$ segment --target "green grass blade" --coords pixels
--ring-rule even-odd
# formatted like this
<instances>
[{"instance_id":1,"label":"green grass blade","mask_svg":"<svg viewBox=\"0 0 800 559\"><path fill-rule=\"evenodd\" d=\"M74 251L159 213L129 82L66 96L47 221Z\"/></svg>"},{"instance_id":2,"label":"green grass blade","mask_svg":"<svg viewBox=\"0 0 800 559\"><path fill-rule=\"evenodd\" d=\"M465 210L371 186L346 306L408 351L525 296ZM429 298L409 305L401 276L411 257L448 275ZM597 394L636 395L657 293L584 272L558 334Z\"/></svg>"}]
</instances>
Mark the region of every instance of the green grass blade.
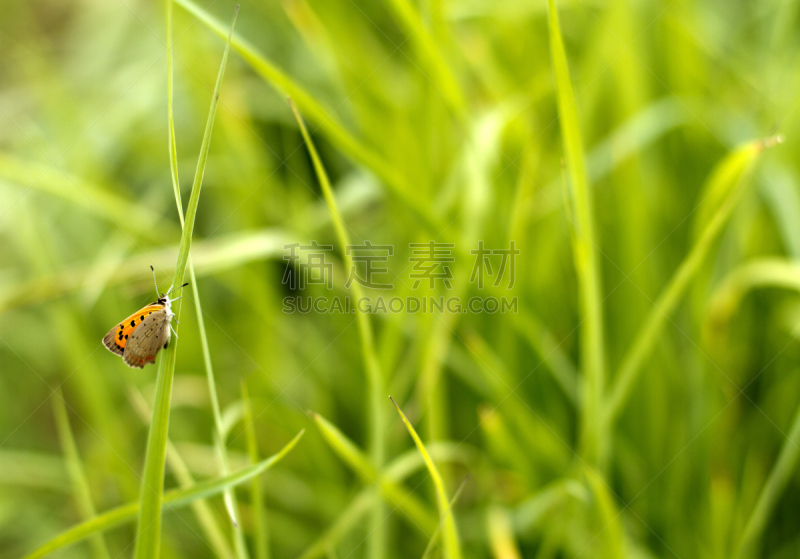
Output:
<instances>
[{"instance_id":1,"label":"green grass blade","mask_svg":"<svg viewBox=\"0 0 800 559\"><path fill-rule=\"evenodd\" d=\"M432 554L441 531L442 526L442 522L440 521L439 525L431 538L422 555L422 559L428 559ZM470 477L466 477L459 486L449 504L451 511L461 494L465 485L469 478Z\"/></svg>"},{"instance_id":2,"label":"green grass blade","mask_svg":"<svg viewBox=\"0 0 800 559\"><path fill-rule=\"evenodd\" d=\"M325 531L323 535L305 550L299 559L315 559L325 556L330 549L356 526L363 517L371 510L373 499L372 491L366 488L358 495L342 513L331 527Z\"/></svg>"},{"instance_id":3,"label":"green grass blade","mask_svg":"<svg viewBox=\"0 0 800 559\"><path fill-rule=\"evenodd\" d=\"M135 552L134 556L138 559L158 559L160 552L161 522L164 475L164 467L169 420L169 412L178 341L176 338L164 352L159 365L153 414L148 437L144 474L142 482L141 496ZM230 48L230 35L222 59L212 99L186 215L172 286L179 286L183 279L191 247L192 235L202 183L203 176L208 155L220 89ZM238 11L238 6L231 25L231 35ZM180 316L180 305L176 310L176 315Z\"/></svg>"},{"instance_id":4,"label":"green grass blade","mask_svg":"<svg viewBox=\"0 0 800 559\"><path fill-rule=\"evenodd\" d=\"M690 283L698 272L736 207L744 186L743 179L764 149L771 141L759 141L750 143L728 155L713 173L705 191L711 193L725 192L728 197L719 202L717 212L707 219L707 224L694 245L659 296L636 337L623 359L609 395L606 413L609 426L616 419L626 403L635 382L642 369L645 360L653 348L669 318L677 306Z\"/></svg>"},{"instance_id":5,"label":"green grass blade","mask_svg":"<svg viewBox=\"0 0 800 559\"><path fill-rule=\"evenodd\" d=\"M415 196L413 187L404 176L380 155L365 145L343 126L333 112L327 108L244 39L234 36L232 40L232 46L255 71L259 75L281 93L291 98L308 117L331 141L335 146L356 162L371 170L382 179L389 188L420 220L430 231L439 231L441 219ZM221 37L226 37L227 29L222 23L210 16L190 0L175 0L177 4L185 9Z\"/></svg>"},{"instance_id":6,"label":"green grass blade","mask_svg":"<svg viewBox=\"0 0 800 559\"><path fill-rule=\"evenodd\" d=\"M68 475L64 470L64 458L58 455L22 450L0 449L0 485L13 486L23 488L44 489L59 492L71 492L72 486Z\"/></svg>"},{"instance_id":7,"label":"green grass blade","mask_svg":"<svg viewBox=\"0 0 800 559\"><path fill-rule=\"evenodd\" d=\"M495 505L490 508L487 516L487 520L489 539L493 555L497 559L521 559L521 555L514 538L513 527L509 512L500 506Z\"/></svg>"},{"instance_id":8,"label":"green grass blade","mask_svg":"<svg viewBox=\"0 0 800 559\"><path fill-rule=\"evenodd\" d=\"M59 388L51 399L59 437L67 468L80 513L87 520L96 516L96 512L92 498L90 488L70 425L62 391ZM111 558L102 534L97 534L91 537L90 543L95 557L100 559Z\"/></svg>"},{"instance_id":9,"label":"green grass blade","mask_svg":"<svg viewBox=\"0 0 800 559\"><path fill-rule=\"evenodd\" d=\"M773 287L800 291L800 263L780 258L765 257L751 260L741 266L729 274L724 280L711 300L708 313L711 322L716 325L721 325L727 323L736 311L746 294L757 288Z\"/></svg>"},{"instance_id":10,"label":"green grass blade","mask_svg":"<svg viewBox=\"0 0 800 559\"><path fill-rule=\"evenodd\" d=\"M551 55L556 86L559 119L567 168L569 173L572 196L574 221L573 252L578 279L581 325L581 354L584 379L583 384L583 405L581 421L581 444L584 458L591 462L601 460L603 451L600 438L604 430L602 426L602 403L605 381L605 367L601 278L597 254L599 245L595 235L592 194L589 185L572 84L554 0L549 0L549 24Z\"/></svg>"},{"instance_id":11,"label":"green grass blade","mask_svg":"<svg viewBox=\"0 0 800 559\"><path fill-rule=\"evenodd\" d=\"M795 474L800 453L800 407L798 407L788 436L784 442L775 465L770 473L747 523L738 545L736 559L744 559L757 556L758 544L777 504L789 482Z\"/></svg>"},{"instance_id":12,"label":"green grass blade","mask_svg":"<svg viewBox=\"0 0 800 559\"><path fill-rule=\"evenodd\" d=\"M251 482L251 488L250 492L251 498L253 533L255 544L255 559L269 559L270 555L269 544L269 530L267 510L264 504L264 499L260 477L254 477ZM246 384L243 379L241 385L242 398L244 409L244 421L248 453L251 463L255 464L259 462L258 444L254 424L255 422Z\"/></svg>"},{"instance_id":13,"label":"green grass blade","mask_svg":"<svg viewBox=\"0 0 800 559\"><path fill-rule=\"evenodd\" d=\"M194 269L190 259L188 263L190 281L198 324L204 365L206 373L216 432L213 437L221 463L220 473L224 476L231 472L223 434L219 402L204 320ZM184 226L184 217L180 191L179 172L177 161L177 150L174 125L173 104L173 82L172 23L173 0L167 0L167 38L168 42L167 59L168 121L171 177L181 225ZM248 555L242 530L237 521L238 509L235 494L232 490L227 490L224 497L227 511L233 525L234 540L238 559L246 559Z\"/></svg>"},{"instance_id":14,"label":"green grass blade","mask_svg":"<svg viewBox=\"0 0 800 559\"><path fill-rule=\"evenodd\" d=\"M356 305L356 316L361 344L363 366L366 374L368 386L368 401L370 432L370 451L373 467L376 472L380 470L383 464L385 451L385 417L381 403L384 390L384 381L375 349L374 338L369 316ZM303 120L295 105L289 100L310 155L327 204L331 213L334 227L341 249L344 266L347 271L353 269L353 260L345 248L350 245L349 237L337 205L327 173L321 161ZM373 528L370 532L370 556L381 558L385 553L378 547L383 545L386 539L383 506L383 500L376 496L373 514ZM349 288L352 292L355 301L361 300L364 294L360 284L353 281Z\"/></svg>"},{"instance_id":15,"label":"green grass blade","mask_svg":"<svg viewBox=\"0 0 800 559\"><path fill-rule=\"evenodd\" d=\"M234 553L224 534L215 514L207 501L200 499L191 503L190 505L206 538L217 556L223 559L234 559ZM187 465L173 443L168 438L167 443L166 461L182 489L186 489L194 485L195 481ZM138 390L132 388L129 392L129 400L145 424L151 419L151 412L145 399Z\"/></svg>"},{"instance_id":16,"label":"green grass blade","mask_svg":"<svg viewBox=\"0 0 800 559\"><path fill-rule=\"evenodd\" d=\"M435 487L437 502L444 530L443 537L445 554L450 559L460 559L461 551L459 538L453 513L450 507L442 477L417 433L395 401L390 397L424 460Z\"/></svg>"},{"instance_id":17,"label":"green grass blade","mask_svg":"<svg viewBox=\"0 0 800 559\"><path fill-rule=\"evenodd\" d=\"M388 476L379 474L373 467L370 460L360 451L356 445L337 428L320 415L312 413L312 417L320 429L326 441L338 456L360 476L366 482L376 485L380 496L404 512L415 526L433 532L437 523L435 518L417 498Z\"/></svg>"},{"instance_id":18,"label":"green grass blade","mask_svg":"<svg viewBox=\"0 0 800 559\"><path fill-rule=\"evenodd\" d=\"M0 286L0 312L16 307L38 303L66 295L83 288L90 276L100 270L109 278L108 285L120 285L136 280L152 286L152 277L148 266L152 264L158 269L172 266L178 251L178 245L171 245L140 255L127 258L120 263L108 261L95 265L64 268L59 272L46 275L10 286ZM236 233L196 243L191 261L198 275L202 276L241 266L248 262L278 258L284 250L284 245L291 239L286 232L270 229L263 229L250 232Z\"/></svg>"},{"instance_id":19,"label":"green grass blade","mask_svg":"<svg viewBox=\"0 0 800 559\"><path fill-rule=\"evenodd\" d=\"M459 84L450 69L435 41L414 5L408 0L386 0L399 23L404 29L408 38L414 46L424 65L428 67L429 71L428 75L444 98L458 117L462 118L466 117L467 104Z\"/></svg>"},{"instance_id":20,"label":"green grass blade","mask_svg":"<svg viewBox=\"0 0 800 559\"><path fill-rule=\"evenodd\" d=\"M205 498L220 494L227 488L234 487L251 479L274 465L290 452L304 434L304 429L277 453L256 465L242 469L228 476L196 484L189 488L164 492L161 508L177 508ZM107 530L136 519L141 503L133 502L108 511L88 521L68 529L25 557L24 559L37 559L64 548L93 534Z\"/></svg>"}]
</instances>

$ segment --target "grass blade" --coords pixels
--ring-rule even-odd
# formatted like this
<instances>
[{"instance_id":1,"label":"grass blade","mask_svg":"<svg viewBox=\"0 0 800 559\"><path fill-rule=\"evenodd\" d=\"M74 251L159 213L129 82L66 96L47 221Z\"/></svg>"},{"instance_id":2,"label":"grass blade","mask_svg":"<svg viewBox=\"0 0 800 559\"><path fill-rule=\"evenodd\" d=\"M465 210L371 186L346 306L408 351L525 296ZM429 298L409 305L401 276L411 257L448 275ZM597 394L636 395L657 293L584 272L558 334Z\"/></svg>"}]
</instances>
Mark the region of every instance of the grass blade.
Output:
<instances>
[{"instance_id":1,"label":"grass blade","mask_svg":"<svg viewBox=\"0 0 800 559\"><path fill-rule=\"evenodd\" d=\"M602 403L605 381L605 364L603 332L602 291L595 233L592 194L589 184L570 74L554 0L549 0L549 28L552 61L556 84L559 117L567 168L569 173L573 207L574 222L573 251L578 280L581 324L581 356L583 364L583 405L581 421L581 444L584 458L593 463L602 458L601 434L605 432L602 426Z\"/></svg>"},{"instance_id":2,"label":"grass blade","mask_svg":"<svg viewBox=\"0 0 800 559\"><path fill-rule=\"evenodd\" d=\"M385 421L383 409L381 403L384 390L384 381L376 353L372 328L368 315L356 304L356 316L361 344L363 366L366 374L368 386L368 408L370 412L370 449L372 464L375 471L380 471L383 464L385 451L384 431ZM345 270L353 270L353 260L345 248L350 245L350 240L333 194L327 173L320 159L300 114L290 99L291 106L306 144L323 193L331 214L334 227L341 249ZM379 547L385 543L383 500L376 496L373 514L373 528L370 532L370 557L381 557L385 554ZM350 288L356 301L363 299L363 291L359 282L352 282Z\"/></svg>"},{"instance_id":3,"label":"grass blade","mask_svg":"<svg viewBox=\"0 0 800 559\"><path fill-rule=\"evenodd\" d=\"M417 498L388 476L379 474L373 467L369 459L360 451L356 445L337 428L320 415L312 413L312 417L320 429L326 441L336 453L346 463L367 482L377 485L379 489L378 496L384 498L402 511L410 518L414 525L433 532L437 523L435 518Z\"/></svg>"},{"instance_id":4,"label":"grass blade","mask_svg":"<svg viewBox=\"0 0 800 559\"><path fill-rule=\"evenodd\" d=\"M387 0L387 3L418 53L424 64L428 66L431 78L436 87L459 118L465 118L467 104L461 89L430 32L414 5L408 0Z\"/></svg>"},{"instance_id":5,"label":"grass blade","mask_svg":"<svg viewBox=\"0 0 800 559\"><path fill-rule=\"evenodd\" d=\"M720 204L716 212L707 219L707 224L694 245L656 301L634 341L625 355L618 371L608 400L605 420L610 425L618 416L625 404L646 358L653 348L669 317L677 306L690 283L697 273L733 212L741 196L744 178L764 148L772 144L772 140L752 142L729 154L712 174L709 183L703 191L711 193L723 192L729 194Z\"/></svg>"},{"instance_id":6,"label":"grass blade","mask_svg":"<svg viewBox=\"0 0 800 559\"><path fill-rule=\"evenodd\" d=\"M423 458L434 484L441 521L444 527L444 532L443 536L445 553L449 559L460 559L461 553L459 538L454 517L450 508L443 480L437 468L417 433L395 401L390 397Z\"/></svg>"},{"instance_id":7,"label":"grass blade","mask_svg":"<svg viewBox=\"0 0 800 559\"><path fill-rule=\"evenodd\" d=\"M431 538L422 555L422 559L428 559L432 554L441 531L442 523L440 520L439 525ZM457 501L461 494L465 485L469 478L468 475L459 486L449 503L449 507L451 510Z\"/></svg>"},{"instance_id":8,"label":"grass blade","mask_svg":"<svg viewBox=\"0 0 800 559\"><path fill-rule=\"evenodd\" d=\"M789 435L784 442L777 460L761 492L747 523L738 546L736 559L744 559L756 556L758 543L777 504L787 485L795 473L800 452L800 407L798 407Z\"/></svg>"},{"instance_id":9,"label":"grass blade","mask_svg":"<svg viewBox=\"0 0 800 559\"><path fill-rule=\"evenodd\" d=\"M267 511L265 507L260 477L254 477L251 482L251 505L253 512L253 534L255 542L255 559L269 559L270 555L269 548L269 529ZM244 421L248 452L251 463L255 464L259 462L258 451L258 445L254 425L254 419L246 384L243 379L241 386L242 398L244 409Z\"/></svg>"},{"instance_id":10,"label":"grass blade","mask_svg":"<svg viewBox=\"0 0 800 559\"><path fill-rule=\"evenodd\" d=\"M200 499L191 503L191 507L204 534L216 555L224 559L233 559L233 552L218 522L215 514L209 505L205 500ZM194 485L195 481L188 467L173 443L168 438L166 458L169 467L182 489L186 489ZM145 424L150 420L151 412L145 399L139 391L132 388L129 392L129 400L142 419Z\"/></svg>"},{"instance_id":11,"label":"grass blade","mask_svg":"<svg viewBox=\"0 0 800 559\"><path fill-rule=\"evenodd\" d=\"M169 420L169 412L178 341L176 338L165 351L159 365L153 414L148 437L144 474L142 484L136 544L134 556L138 559L149 559L158 558L160 553L161 521L164 475L164 467ZM222 59L212 99L186 215L172 286L180 285L183 279L191 247L192 235L205 167L208 155L220 89L230 48L230 35ZM231 35L238 11L238 6L231 25ZM174 313L180 316L180 305Z\"/></svg>"},{"instance_id":12,"label":"grass blade","mask_svg":"<svg viewBox=\"0 0 800 559\"><path fill-rule=\"evenodd\" d=\"M70 425L62 391L59 387L51 399L59 437L67 468L80 513L84 518L88 520L96 516L96 512L91 495L89 484L77 448ZM94 556L101 559L111 557L101 533L92 537L90 541Z\"/></svg>"},{"instance_id":13,"label":"grass blade","mask_svg":"<svg viewBox=\"0 0 800 559\"><path fill-rule=\"evenodd\" d=\"M189 504L195 501L219 494L229 487L234 487L249 480L265 471L274 465L290 452L303 435L304 429L277 453L256 465L242 469L228 476L196 484L186 489L167 491L164 495L161 504L162 508L175 508ZM108 511L88 521L73 527L65 531L25 557L24 559L37 559L64 548L93 534L107 530L135 519L140 509L140 503L134 502Z\"/></svg>"},{"instance_id":14,"label":"grass blade","mask_svg":"<svg viewBox=\"0 0 800 559\"><path fill-rule=\"evenodd\" d=\"M495 559L521 559L521 555L514 539L513 527L511 519L508 511L496 505L490 508L487 519L490 545Z\"/></svg>"},{"instance_id":15,"label":"grass blade","mask_svg":"<svg viewBox=\"0 0 800 559\"><path fill-rule=\"evenodd\" d=\"M232 46L254 70L258 74L281 93L293 99L308 116L331 141L339 149L356 162L370 169L383 180L390 189L420 220L431 231L439 231L441 219L413 195L414 190L405 177L381 156L363 144L339 122L334 113L319 102L315 98L246 41L238 37L233 37ZM225 26L205 12L190 0L176 0L176 3L185 9L221 37L225 37L227 32Z\"/></svg>"},{"instance_id":16,"label":"grass blade","mask_svg":"<svg viewBox=\"0 0 800 559\"><path fill-rule=\"evenodd\" d=\"M230 466L224 441L219 403L204 321L204 317L197 287L196 277L191 259L188 263L190 280L197 319L204 364L214 419L215 431L213 438L221 464L220 472L223 476L230 473ZM173 188L180 220L182 227L185 225L180 191L179 172L177 161L177 151L174 124L173 105L173 55L171 45L173 0L167 0L167 32L168 48L167 52L168 90L168 117L170 160L170 165ZM225 493L226 509L233 525L234 542L239 559L244 559L248 557L243 533L237 522L238 508L234 492L228 489Z\"/></svg>"}]
</instances>

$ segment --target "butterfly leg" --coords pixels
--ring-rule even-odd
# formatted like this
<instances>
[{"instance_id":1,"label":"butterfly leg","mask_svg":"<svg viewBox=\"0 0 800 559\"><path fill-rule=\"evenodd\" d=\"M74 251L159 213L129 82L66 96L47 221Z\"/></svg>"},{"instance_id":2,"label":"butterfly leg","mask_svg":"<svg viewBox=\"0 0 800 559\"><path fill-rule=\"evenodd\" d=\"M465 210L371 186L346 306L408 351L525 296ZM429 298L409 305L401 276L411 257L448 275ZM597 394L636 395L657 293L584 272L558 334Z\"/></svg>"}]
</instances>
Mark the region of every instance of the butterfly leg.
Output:
<instances>
[{"instance_id":1,"label":"butterfly leg","mask_svg":"<svg viewBox=\"0 0 800 559\"><path fill-rule=\"evenodd\" d=\"M172 332L176 339L180 339L179 338L175 330L170 323L170 328Z\"/></svg>"}]
</instances>

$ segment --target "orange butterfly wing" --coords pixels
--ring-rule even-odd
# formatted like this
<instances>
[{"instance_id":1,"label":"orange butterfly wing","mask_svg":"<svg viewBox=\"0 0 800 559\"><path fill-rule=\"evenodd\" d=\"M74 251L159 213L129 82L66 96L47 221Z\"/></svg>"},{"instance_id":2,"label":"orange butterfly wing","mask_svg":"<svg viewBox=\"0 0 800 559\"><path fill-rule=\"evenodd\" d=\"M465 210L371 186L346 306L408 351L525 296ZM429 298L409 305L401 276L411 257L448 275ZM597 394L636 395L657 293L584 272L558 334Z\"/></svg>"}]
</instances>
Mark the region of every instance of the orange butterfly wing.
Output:
<instances>
[{"instance_id":1,"label":"orange butterfly wing","mask_svg":"<svg viewBox=\"0 0 800 559\"><path fill-rule=\"evenodd\" d=\"M104 345L115 354L122 355L127 344L128 339L134 328L143 322L146 317L154 312L162 310L166 307L157 303L153 303L141 309L124 320L110 330L103 339Z\"/></svg>"}]
</instances>

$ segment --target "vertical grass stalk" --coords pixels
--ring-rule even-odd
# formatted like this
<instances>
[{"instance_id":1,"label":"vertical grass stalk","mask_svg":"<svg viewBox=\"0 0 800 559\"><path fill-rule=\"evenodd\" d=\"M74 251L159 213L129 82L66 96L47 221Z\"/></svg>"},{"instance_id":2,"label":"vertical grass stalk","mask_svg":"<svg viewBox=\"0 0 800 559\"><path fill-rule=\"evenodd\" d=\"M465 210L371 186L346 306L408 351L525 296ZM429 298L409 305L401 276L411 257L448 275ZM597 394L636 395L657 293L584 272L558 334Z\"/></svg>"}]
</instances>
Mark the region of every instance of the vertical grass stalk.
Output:
<instances>
[{"instance_id":1,"label":"vertical grass stalk","mask_svg":"<svg viewBox=\"0 0 800 559\"><path fill-rule=\"evenodd\" d=\"M260 478L256 475L251 482L251 497L253 536L255 543L255 559L270 559L269 544L269 530L267 512L265 507ZM251 464L256 464L259 460L258 445L254 425L254 418L246 384L243 379L241 385L242 399L244 407L244 420L248 453Z\"/></svg>"},{"instance_id":2,"label":"vertical grass stalk","mask_svg":"<svg viewBox=\"0 0 800 559\"><path fill-rule=\"evenodd\" d=\"M203 358L214 419L215 431L212 438L221 464L220 471L222 475L230 474L230 466L222 430L221 414L203 315L194 269L190 258L188 268L195 309L197 317ZM168 46L167 59L168 121L171 177L181 226L184 227L184 220L177 160L177 151L174 124L173 101L174 82L172 44L172 20L173 0L167 0L167 34ZM238 507L233 489L227 489L224 494L226 509L233 525L234 542L238 559L248 558L244 535L237 521Z\"/></svg>"},{"instance_id":3,"label":"vertical grass stalk","mask_svg":"<svg viewBox=\"0 0 800 559\"><path fill-rule=\"evenodd\" d=\"M595 234L592 194L589 185L579 127L574 94L556 8L554 0L549 0L548 6L551 55L556 85L559 119L573 202L573 250L578 282L581 323L581 348L584 380L583 385L583 413L581 419L581 441L583 458L592 463L600 462L603 452L600 437L604 432L602 421L602 406L605 381L605 367L601 278L597 252L598 243Z\"/></svg>"},{"instance_id":4,"label":"vertical grass stalk","mask_svg":"<svg viewBox=\"0 0 800 559\"><path fill-rule=\"evenodd\" d=\"M161 520L164 486L164 468L169 420L169 413L178 339L176 338L164 352L159 364L152 418L148 438L144 472L141 490L135 552L136 559L156 559L160 556ZM202 142L194 180L186 214L172 286L179 285L183 280L191 246L193 231L205 167L207 160L220 90L230 48L230 35L229 35L218 74ZM175 315L180 316L181 305L176 304ZM237 7L231 27L231 34L238 12Z\"/></svg>"}]
</instances>

